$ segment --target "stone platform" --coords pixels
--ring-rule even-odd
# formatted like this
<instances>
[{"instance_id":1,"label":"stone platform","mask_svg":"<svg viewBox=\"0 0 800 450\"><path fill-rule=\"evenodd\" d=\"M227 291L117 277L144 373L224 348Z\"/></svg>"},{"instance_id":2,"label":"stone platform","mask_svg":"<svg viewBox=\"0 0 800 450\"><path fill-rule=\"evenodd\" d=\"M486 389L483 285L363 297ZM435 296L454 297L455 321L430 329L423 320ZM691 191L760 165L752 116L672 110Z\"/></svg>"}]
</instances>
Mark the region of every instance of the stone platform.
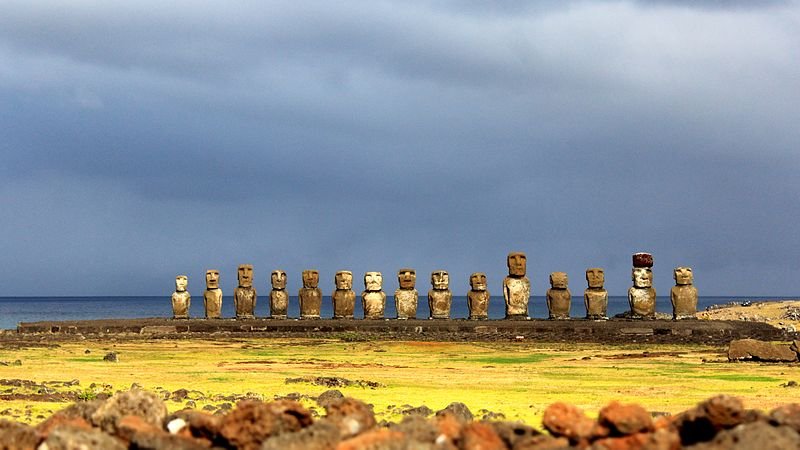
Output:
<instances>
[{"instance_id":1,"label":"stone platform","mask_svg":"<svg viewBox=\"0 0 800 450\"><path fill-rule=\"evenodd\" d=\"M562 320L500 320L472 321L463 319L445 320L336 320L332 319L302 320L248 319L244 320L224 319L185 319L143 318L139 319L116 319L73 321L55 321L19 323L16 335L61 336L113 336L133 338L206 338L223 339L227 336L248 337L307 337L364 340L482 341L592 342L603 343L632 343L637 342L672 343L725 344L733 339L750 338L765 340L786 340L794 337L765 323L738 321L685 320L684 321L615 319L602 321L580 319Z\"/></svg>"}]
</instances>

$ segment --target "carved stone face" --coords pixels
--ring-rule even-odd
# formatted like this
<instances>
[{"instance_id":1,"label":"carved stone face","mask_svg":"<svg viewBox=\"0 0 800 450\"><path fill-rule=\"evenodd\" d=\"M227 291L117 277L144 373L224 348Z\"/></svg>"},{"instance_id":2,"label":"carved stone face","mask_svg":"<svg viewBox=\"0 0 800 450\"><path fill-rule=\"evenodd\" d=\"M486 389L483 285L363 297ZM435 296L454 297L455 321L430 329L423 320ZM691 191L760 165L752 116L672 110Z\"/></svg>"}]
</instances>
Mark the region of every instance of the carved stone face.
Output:
<instances>
[{"instance_id":1,"label":"carved stone face","mask_svg":"<svg viewBox=\"0 0 800 450\"><path fill-rule=\"evenodd\" d=\"M693 285L693 273L691 268L687 267L678 267L674 269L674 278L677 285Z\"/></svg>"},{"instance_id":2,"label":"carved stone face","mask_svg":"<svg viewBox=\"0 0 800 450\"><path fill-rule=\"evenodd\" d=\"M211 269L206 271L206 281L207 289L219 289L219 271L215 269Z\"/></svg>"},{"instance_id":3,"label":"carved stone face","mask_svg":"<svg viewBox=\"0 0 800 450\"><path fill-rule=\"evenodd\" d=\"M508 254L507 261L509 275L518 277L522 277L526 275L526 254L519 252L513 252Z\"/></svg>"},{"instance_id":4,"label":"carved stone face","mask_svg":"<svg viewBox=\"0 0 800 450\"><path fill-rule=\"evenodd\" d=\"M586 270L586 279L588 283L588 288L603 288L604 284L604 270L601 268L590 268Z\"/></svg>"},{"instance_id":5,"label":"carved stone face","mask_svg":"<svg viewBox=\"0 0 800 450\"><path fill-rule=\"evenodd\" d=\"M413 289L415 286L416 278L415 269L404 268L399 270L398 275L399 285L401 289Z\"/></svg>"},{"instance_id":6,"label":"carved stone face","mask_svg":"<svg viewBox=\"0 0 800 450\"><path fill-rule=\"evenodd\" d=\"M180 275L176 277L176 291L179 292L185 292L187 288L188 282L188 277L184 275Z\"/></svg>"},{"instance_id":7,"label":"carved stone face","mask_svg":"<svg viewBox=\"0 0 800 450\"><path fill-rule=\"evenodd\" d=\"M336 289L341 290L351 290L352 288L353 277L351 271L340 271L335 274L335 281Z\"/></svg>"},{"instance_id":8,"label":"carved stone face","mask_svg":"<svg viewBox=\"0 0 800 450\"><path fill-rule=\"evenodd\" d=\"M432 272L431 277L431 283L434 289L445 290L449 288L449 275L447 271L439 270L441 271L436 271Z\"/></svg>"},{"instance_id":9,"label":"carved stone face","mask_svg":"<svg viewBox=\"0 0 800 450\"><path fill-rule=\"evenodd\" d=\"M367 291L380 291L382 287L382 276L381 272L366 272L364 278L365 287Z\"/></svg>"},{"instance_id":10,"label":"carved stone face","mask_svg":"<svg viewBox=\"0 0 800 450\"><path fill-rule=\"evenodd\" d=\"M636 288L652 288L652 270L648 268L634 268L632 272L632 277L633 283Z\"/></svg>"},{"instance_id":11,"label":"carved stone face","mask_svg":"<svg viewBox=\"0 0 800 450\"><path fill-rule=\"evenodd\" d=\"M317 270L306 270L302 272L303 287L308 288L317 288L319 281L319 274Z\"/></svg>"},{"instance_id":12,"label":"carved stone face","mask_svg":"<svg viewBox=\"0 0 800 450\"><path fill-rule=\"evenodd\" d=\"M274 270L271 275L271 284L273 289L280 290L286 288L287 277L285 272L281 270Z\"/></svg>"},{"instance_id":13,"label":"carved stone face","mask_svg":"<svg viewBox=\"0 0 800 450\"><path fill-rule=\"evenodd\" d=\"M550 274L550 283L552 288L557 289L567 289L568 283L568 275L564 272L554 272Z\"/></svg>"},{"instance_id":14,"label":"carved stone face","mask_svg":"<svg viewBox=\"0 0 800 450\"><path fill-rule=\"evenodd\" d=\"M240 287L252 287L253 279L253 266L250 264L243 264L238 267L238 281Z\"/></svg>"},{"instance_id":15,"label":"carved stone face","mask_svg":"<svg viewBox=\"0 0 800 450\"><path fill-rule=\"evenodd\" d=\"M487 291L487 279L485 273L473 273L470 277L470 286L473 291Z\"/></svg>"}]
</instances>

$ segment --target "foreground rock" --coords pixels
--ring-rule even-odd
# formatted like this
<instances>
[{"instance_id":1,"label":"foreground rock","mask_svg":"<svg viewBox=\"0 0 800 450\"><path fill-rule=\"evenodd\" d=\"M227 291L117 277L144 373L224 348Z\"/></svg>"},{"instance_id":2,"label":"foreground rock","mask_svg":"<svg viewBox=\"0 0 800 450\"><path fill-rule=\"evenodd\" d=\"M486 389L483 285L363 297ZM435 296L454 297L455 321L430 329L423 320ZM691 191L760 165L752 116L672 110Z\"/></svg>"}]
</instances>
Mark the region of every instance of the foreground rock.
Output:
<instances>
[{"instance_id":1,"label":"foreground rock","mask_svg":"<svg viewBox=\"0 0 800 450\"><path fill-rule=\"evenodd\" d=\"M379 425L370 406L358 400L333 394L323 399L326 415L315 420L309 410L297 402L285 399L268 402L244 399L226 414L219 416L186 409L169 415L161 398L145 391L132 390L119 393L104 401L76 404L56 413L36 427L0 420L0 449L27 450L117 449L188 450L221 449L266 450L348 450L353 449L396 450L535 450L554 449L629 450L800 449L800 404L786 404L768 413L745 409L741 401L729 396L714 397L683 413L654 420L651 414L639 405L613 402L599 411L597 420L590 419L581 409L564 403L555 403L545 410L543 425L549 434L520 423L500 421L476 421L465 404L453 403L430 418L417 414L406 416L398 423Z\"/></svg>"}]
</instances>

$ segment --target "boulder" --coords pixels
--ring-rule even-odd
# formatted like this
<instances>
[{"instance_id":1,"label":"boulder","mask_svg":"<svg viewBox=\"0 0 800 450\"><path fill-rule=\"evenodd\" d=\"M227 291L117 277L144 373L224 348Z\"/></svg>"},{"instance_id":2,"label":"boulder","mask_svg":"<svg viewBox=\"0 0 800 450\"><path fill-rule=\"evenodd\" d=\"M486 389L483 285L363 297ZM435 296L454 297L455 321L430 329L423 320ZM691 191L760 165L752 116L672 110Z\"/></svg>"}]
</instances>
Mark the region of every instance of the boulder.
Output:
<instances>
[{"instance_id":1,"label":"boulder","mask_svg":"<svg viewBox=\"0 0 800 450\"><path fill-rule=\"evenodd\" d=\"M769 362L796 362L798 359L798 354L790 349L789 345L766 342L753 339L742 339L731 341L728 352L728 359L731 361L743 361L747 360Z\"/></svg>"}]
</instances>

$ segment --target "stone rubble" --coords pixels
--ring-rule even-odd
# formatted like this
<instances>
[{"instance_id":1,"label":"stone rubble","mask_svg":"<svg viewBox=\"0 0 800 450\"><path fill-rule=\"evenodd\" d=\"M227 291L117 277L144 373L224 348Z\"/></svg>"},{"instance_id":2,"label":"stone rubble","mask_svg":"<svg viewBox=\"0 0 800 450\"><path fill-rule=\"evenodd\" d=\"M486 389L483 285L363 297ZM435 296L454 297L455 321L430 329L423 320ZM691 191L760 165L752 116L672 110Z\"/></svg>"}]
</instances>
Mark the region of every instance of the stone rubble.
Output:
<instances>
[{"instance_id":1,"label":"stone rubble","mask_svg":"<svg viewBox=\"0 0 800 450\"><path fill-rule=\"evenodd\" d=\"M716 396L680 414L656 417L638 405L613 402L600 410L597 419L591 419L579 408L559 402L547 407L543 419L544 432L519 422L476 420L465 404L454 403L429 418L419 414L406 415L399 423L377 424L371 406L355 399L332 394L324 396L325 416L315 419L307 408L295 401L284 399L268 402L255 399L242 400L224 416L188 409L169 414L161 397L149 392L136 389L118 393L104 401L80 402L68 407L35 426L0 420L0 449L28 450L107 449L170 449L187 450L220 449L264 450L281 449L337 450L362 449L385 450L540 450L544 449L639 450L800 449L800 404L785 404L768 413L746 409L738 398L722 395Z\"/></svg>"}]
</instances>

